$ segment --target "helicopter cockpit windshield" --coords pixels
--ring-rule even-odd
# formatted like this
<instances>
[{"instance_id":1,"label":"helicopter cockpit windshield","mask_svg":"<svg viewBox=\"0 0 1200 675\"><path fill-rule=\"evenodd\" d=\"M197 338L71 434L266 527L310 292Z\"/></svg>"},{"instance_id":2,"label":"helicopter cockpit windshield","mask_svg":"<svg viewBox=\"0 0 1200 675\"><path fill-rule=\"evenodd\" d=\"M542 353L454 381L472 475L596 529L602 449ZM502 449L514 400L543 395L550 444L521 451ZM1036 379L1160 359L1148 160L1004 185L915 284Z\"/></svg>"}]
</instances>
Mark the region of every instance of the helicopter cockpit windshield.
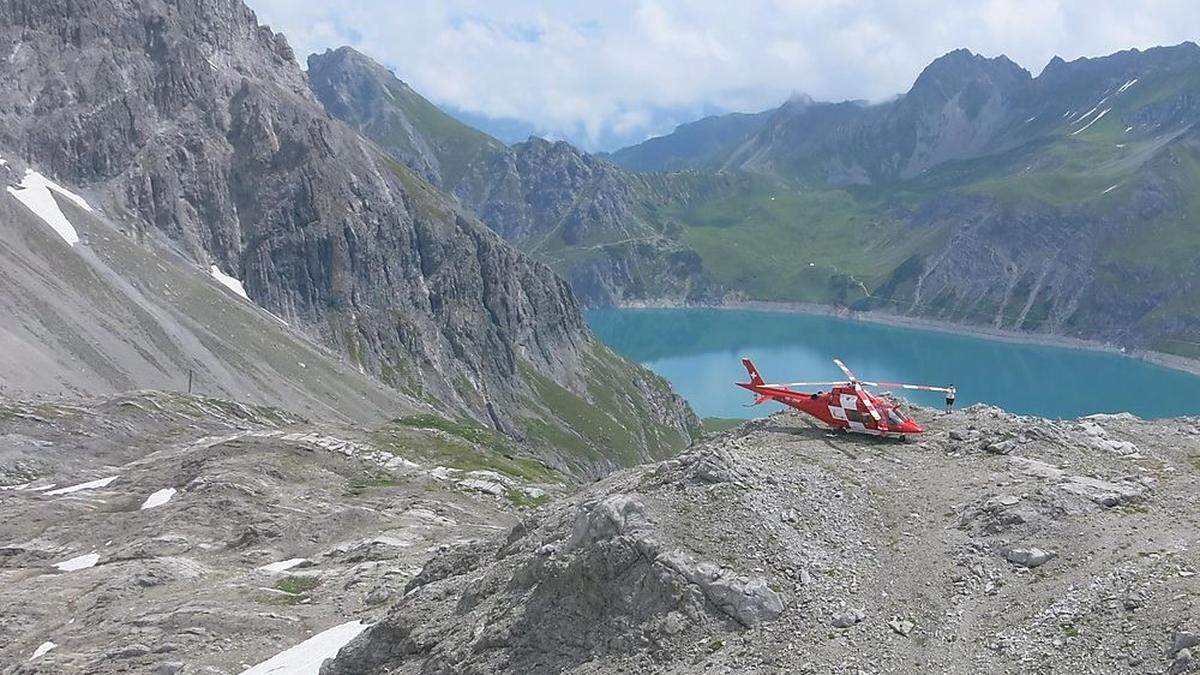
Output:
<instances>
[{"instance_id":1,"label":"helicopter cockpit windshield","mask_svg":"<svg viewBox=\"0 0 1200 675\"><path fill-rule=\"evenodd\" d=\"M887 415L889 425L894 426L900 426L908 419L900 412L898 408L893 408L888 410Z\"/></svg>"}]
</instances>

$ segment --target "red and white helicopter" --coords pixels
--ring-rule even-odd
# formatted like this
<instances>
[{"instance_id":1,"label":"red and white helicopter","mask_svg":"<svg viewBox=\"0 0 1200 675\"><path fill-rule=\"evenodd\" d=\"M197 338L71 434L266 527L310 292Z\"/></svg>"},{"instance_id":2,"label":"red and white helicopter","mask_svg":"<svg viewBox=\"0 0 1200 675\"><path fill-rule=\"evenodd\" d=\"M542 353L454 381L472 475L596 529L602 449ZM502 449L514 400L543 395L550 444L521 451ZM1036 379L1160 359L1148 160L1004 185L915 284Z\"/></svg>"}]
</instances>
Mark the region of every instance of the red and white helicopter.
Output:
<instances>
[{"instance_id":1,"label":"red and white helicopter","mask_svg":"<svg viewBox=\"0 0 1200 675\"><path fill-rule=\"evenodd\" d=\"M838 358L833 361L847 377L847 381L825 382L798 382L783 384L767 384L749 359L743 358L742 362L752 381L736 385L757 394L752 406L772 399L814 417L829 427L846 431L881 436L894 436L904 441L906 435L924 433L924 427L901 412L898 405L886 399L867 392L863 387L881 387L901 389L946 392L948 405L952 405L955 394L954 387L945 387L864 381L860 380ZM806 393L792 388L826 386L832 387L829 392Z\"/></svg>"}]
</instances>

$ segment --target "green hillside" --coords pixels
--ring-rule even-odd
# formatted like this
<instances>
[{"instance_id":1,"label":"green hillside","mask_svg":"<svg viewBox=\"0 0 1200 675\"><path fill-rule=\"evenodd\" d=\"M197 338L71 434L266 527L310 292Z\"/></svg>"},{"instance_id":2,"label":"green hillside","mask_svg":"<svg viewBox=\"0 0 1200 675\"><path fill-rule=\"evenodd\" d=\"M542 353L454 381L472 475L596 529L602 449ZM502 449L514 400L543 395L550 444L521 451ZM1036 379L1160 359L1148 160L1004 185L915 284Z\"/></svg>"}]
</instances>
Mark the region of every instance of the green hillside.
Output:
<instances>
[{"instance_id":1,"label":"green hillside","mask_svg":"<svg viewBox=\"0 0 1200 675\"><path fill-rule=\"evenodd\" d=\"M378 65L358 63L341 76L325 72L316 91L327 108L380 143L393 157L446 188L504 237L556 268L588 306L654 301L705 302L733 299L818 303L1018 330L1077 336L1189 355L1200 354L1200 219L1196 124L1200 117L1200 46L1185 44L1068 62L1055 58L1035 77L1004 56L989 58L958 49L930 63L905 95L881 104L818 102L798 95L767 114L707 118L610 156L632 172L564 144L536 139L508 148L450 118ZM331 96L329 91L360 92L346 82L373 81L374 97Z\"/></svg>"}]
</instances>

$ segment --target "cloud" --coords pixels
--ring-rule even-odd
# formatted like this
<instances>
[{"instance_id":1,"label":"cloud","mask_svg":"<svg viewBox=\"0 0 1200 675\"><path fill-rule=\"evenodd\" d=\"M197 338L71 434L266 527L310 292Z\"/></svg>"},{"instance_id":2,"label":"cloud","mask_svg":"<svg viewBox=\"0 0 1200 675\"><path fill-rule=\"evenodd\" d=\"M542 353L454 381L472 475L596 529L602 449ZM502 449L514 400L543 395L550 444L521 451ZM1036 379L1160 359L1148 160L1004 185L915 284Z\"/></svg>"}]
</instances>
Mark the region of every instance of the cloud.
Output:
<instances>
[{"instance_id":1,"label":"cloud","mask_svg":"<svg viewBox=\"0 0 1200 675\"><path fill-rule=\"evenodd\" d=\"M1200 3L1190 0L923 0L866 1L836 0L609 0L601 3L558 0L358 0L248 0L264 22L285 33L299 55L348 44L380 60L433 101L479 116L523 120L540 133L569 139L589 149L614 147L660 133L703 114L732 110L755 111L775 106L796 90L822 100L864 99L881 100L906 90L925 65L945 52L962 46L989 56L1004 54L1037 73L1054 54L1069 59L1191 40L1200 21Z\"/></svg>"}]
</instances>

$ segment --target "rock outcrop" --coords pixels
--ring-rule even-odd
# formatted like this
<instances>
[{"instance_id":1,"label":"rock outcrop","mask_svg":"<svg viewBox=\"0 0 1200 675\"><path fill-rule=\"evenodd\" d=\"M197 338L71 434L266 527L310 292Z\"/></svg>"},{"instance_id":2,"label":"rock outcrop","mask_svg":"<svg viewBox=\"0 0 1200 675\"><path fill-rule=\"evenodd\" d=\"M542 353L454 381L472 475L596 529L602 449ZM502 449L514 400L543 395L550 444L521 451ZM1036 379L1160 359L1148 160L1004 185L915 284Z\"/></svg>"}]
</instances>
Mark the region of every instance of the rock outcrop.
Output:
<instances>
[{"instance_id":1,"label":"rock outcrop","mask_svg":"<svg viewBox=\"0 0 1200 675\"><path fill-rule=\"evenodd\" d=\"M913 411L929 431L905 444L846 434L835 438L791 413L751 422L697 445L677 458L613 475L538 510L532 518L491 539L451 548L434 557L387 614L324 665L323 673L524 672L977 672L1174 671L1191 667L1195 642L1189 589L1199 561L1187 544L1195 535L1198 437L1195 418L1147 421L1120 415L1066 422L1016 416L981 405L947 415L920 409ZM1137 488L1138 496L1109 505L1073 488L1100 482ZM1136 445L1141 456L1096 450L1093 442L1099 436ZM986 451L998 438L1012 441L1007 455Z\"/></svg>"},{"instance_id":2,"label":"rock outcrop","mask_svg":"<svg viewBox=\"0 0 1200 675\"><path fill-rule=\"evenodd\" d=\"M780 596L762 577L746 577L665 544L641 499L624 493L584 497L513 530L504 542L466 545L438 556L405 589L404 599L382 620L346 647L321 673L328 675L379 673L404 660L418 661L426 672L457 672L465 670L551 672L645 647L660 649L690 625L725 631L755 626L778 618L785 610Z\"/></svg>"}]
</instances>

